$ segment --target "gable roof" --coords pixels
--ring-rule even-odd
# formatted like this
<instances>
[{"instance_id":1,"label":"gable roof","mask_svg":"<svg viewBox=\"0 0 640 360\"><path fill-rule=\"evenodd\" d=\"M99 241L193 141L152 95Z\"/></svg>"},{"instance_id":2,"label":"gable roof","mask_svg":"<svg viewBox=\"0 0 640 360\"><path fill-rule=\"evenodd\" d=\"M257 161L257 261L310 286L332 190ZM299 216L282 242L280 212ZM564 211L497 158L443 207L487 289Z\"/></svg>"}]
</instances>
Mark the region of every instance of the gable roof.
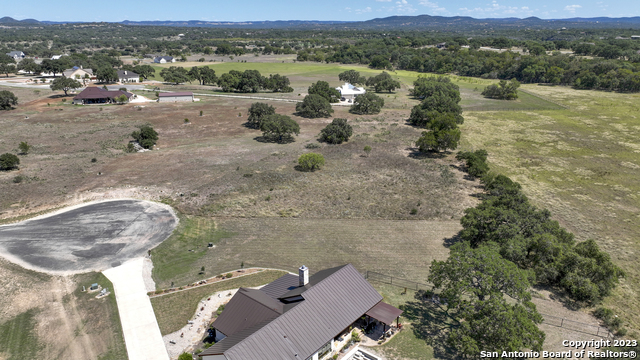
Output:
<instances>
[{"instance_id":1,"label":"gable roof","mask_svg":"<svg viewBox=\"0 0 640 360\"><path fill-rule=\"evenodd\" d=\"M64 70L63 73L63 74L65 77L69 77L78 71L86 73L92 76L93 74L93 73L92 69L84 69L74 66L73 68Z\"/></svg>"},{"instance_id":2,"label":"gable roof","mask_svg":"<svg viewBox=\"0 0 640 360\"><path fill-rule=\"evenodd\" d=\"M364 88L360 87L357 87L349 83L345 83L345 84L337 88L336 89L340 92L342 96L347 95L356 95L363 94L366 92Z\"/></svg>"},{"instance_id":3,"label":"gable roof","mask_svg":"<svg viewBox=\"0 0 640 360\"><path fill-rule=\"evenodd\" d=\"M172 56L159 56L154 58L154 61L161 61L159 60L163 59L167 61L169 61L173 60L173 57Z\"/></svg>"},{"instance_id":4,"label":"gable roof","mask_svg":"<svg viewBox=\"0 0 640 360\"><path fill-rule=\"evenodd\" d=\"M126 78L138 78L141 76L131 71L122 70L118 70L117 73L119 79Z\"/></svg>"},{"instance_id":5,"label":"gable roof","mask_svg":"<svg viewBox=\"0 0 640 360\"><path fill-rule=\"evenodd\" d=\"M259 290L263 292L275 299L281 298L281 296L299 286L299 277L293 274L285 274L285 275L266 285Z\"/></svg>"},{"instance_id":6,"label":"gable roof","mask_svg":"<svg viewBox=\"0 0 640 360\"><path fill-rule=\"evenodd\" d=\"M259 360L263 359L300 360L306 359L317 351L329 340L337 335L382 300L382 297L350 263L336 268L324 270L311 277L308 286L299 291L304 300L267 323L257 323L253 326L222 340L200 354L200 356L222 354L229 360Z\"/></svg>"},{"instance_id":7,"label":"gable roof","mask_svg":"<svg viewBox=\"0 0 640 360\"><path fill-rule=\"evenodd\" d=\"M5 54L12 57L19 56L24 56L25 54L21 51L12 51L8 53Z\"/></svg>"},{"instance_id":8,"label":"gable roof","mask_svg":"<svg viewBox=\"0 0 640 360\"><path fill-rule=\"evenodd\" d=\"M283 313L283 304L259 290L243 288L240 288L227 305L223 311L213 324L213 326L227 336L233 335L239 331L252 327L267 320L271 320L277 317Z\"/></svg>"},{"instance_id":9,"label":"gable roof","mask_svg":"<svg viewBox=\"0 0 640 360\"><path fill-rule=\"evenodd\" d=\"M120 90L114 91L105 90L101 88L97 87L87 87L81 92L73 98L73 100L84 99L100 99L107 98L112 99L123 94L127 96L127 98L131 98L134 94L124 91Z\"/></svg>"}]
</instances>

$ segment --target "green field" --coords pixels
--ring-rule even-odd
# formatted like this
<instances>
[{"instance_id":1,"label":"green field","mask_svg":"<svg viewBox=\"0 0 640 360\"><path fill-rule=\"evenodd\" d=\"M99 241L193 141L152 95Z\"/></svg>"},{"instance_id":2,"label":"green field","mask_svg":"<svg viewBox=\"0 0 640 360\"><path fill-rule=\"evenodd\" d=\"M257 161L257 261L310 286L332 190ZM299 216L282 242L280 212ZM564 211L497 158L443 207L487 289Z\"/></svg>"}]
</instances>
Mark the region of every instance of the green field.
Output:
<instances>
[{"instance_id":1,"label":"green field","mask_svg":"<svg viewBox=\"0 0 640 360\"><path fill-rule=\"evenodd\" d=\"M162 334L164 335L169 334L178 330L185 326L190 319L194 316L199 302L204 298L214 293L219 291L235 289L241 287L254 287L264 285L286 274L287 272L267 270L258 273L198 287L191 289L151 298L151 302Z\"/></svg>"},{"instance_id":2,"label":"green field","mask_svg":"<svg viewBox=\"0 0 640 360\"><path fill-rule=\"evenodd\" d=\"M636 264L640 246L640 181L640 95L575 90L564 87L546 87L526 85L524 89L571 107L567 109L548 111L498 112L465 112L462 150L485 148L489 153L489 161L493 169L506 174L522 184L524 192L538 205L550 209L553 217L575 234L578 240L595 239L602 248L611 254L613 260L627 272L627 277L603 304L614 309L631 330L630 335L637 338L640 326L640 269Z\"/></svg>"},{"instance_id":3,"label":"green field","mask_svg":"<svg viewBox=\"0 0 640 360\"><path fill-rule=\"evenodd\" d=\"M35 332L36 322L35 317L39 310L37 309L31 309L26 312L20 314L12 319L0 324L0 357L7 360L14 360L31 359L36 358L41 346L38 342Z\"/></svg>"},{"instance_id":4,"label":"green field","mask_svg":"<svg viewBox=\"0 0 640 360\"><path fill-rule=\"evenodd\" d=\"M338 79L338 74L350 69L358 70L363 76L374 76L382 72L360 65L347 65L314 63L310 62L286 63L274 63L252 62L243 63L225 62L216 64L206 63L197 66L207 66L215 70L218 76L231 70L258 70L264 76L271 74L281 74L290 78L294 92L289 94L260 93L259 96L294 99L301 99L298 94L304 94L311 83L320 80L328 81L332 86L338 86L343 83ZM461 105L463 109L487 111L495 110L500 111L550 109L562 109L562 107L538 97L523 92L519 92L519 99L512 101L505 101L485 98L480 94L487 85L497 83L497 80L488 80L448 75L459 87L463 98ZM408 97L408 89L413 87L413 82L420 76L433 76L435 75L401 70L390 72L402 84L402 88L391 94L384 93L380 94L385 100L385 109L409 109L420 102ZM212 91L213 87L191 86L191 83L175 87L206 92ZM171 65L154 66L155 70L155 80L161 80L160 71L169 66L180 66L179 62Z\"/></svg>"}]
</instances>

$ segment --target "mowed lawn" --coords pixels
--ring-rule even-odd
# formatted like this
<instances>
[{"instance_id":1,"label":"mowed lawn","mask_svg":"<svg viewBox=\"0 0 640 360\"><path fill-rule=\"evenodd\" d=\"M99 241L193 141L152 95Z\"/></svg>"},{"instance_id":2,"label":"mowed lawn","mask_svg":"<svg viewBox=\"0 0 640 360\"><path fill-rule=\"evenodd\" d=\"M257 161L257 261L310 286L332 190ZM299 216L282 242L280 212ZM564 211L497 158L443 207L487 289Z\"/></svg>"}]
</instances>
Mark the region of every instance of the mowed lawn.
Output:
<instances>
[{"instance_id":1,"label":"mowed lawn","mask_svg":"<svg viewBox=\"0 0 640 360\"><path fill-rule=\"evenodd\" d=\"M173 282L176 287L204 278L197 273L203 265L209 276L240 268L242 262L246 266L270 267L293 271L303 264L309 267L312 273L330 267L351 263L360 271L374 271L422 282L426 281L431 261L446 259L449 251L444 243L454 238L460 228L459 221L422 221L306 219L272 218L216 218L211 220L219 231L225 231L226 237L215 240L215 248L207 249L208 239L202 239L198 245L189 237L172 237L151 253L154 264L162 264L163 271L154 271L154 279L158 288L167 288ZM179 258L184 266L178 267L170 266ZM184 257L180 254L189 254Z\"/></svg>"},{"instance_id":2,"label":"mowed lawn","mask_svg":"<svg viewBox=\"0 0 640 360\"><path fill-rule=\"evenodd\" d=\"M640 268L636 265L640 247L640 138L640 95L575 90L567 87L548 87L525 85L526 90L570 107L570 109L546 111L496 112L465 112L465 123L462 127L463 150L487 149L490 165L494 170L504 173L522 184L524 192L538 205L549 209L553 217L575 234L578 240L595 239L602 248L611 254L613 261L626 271L627 276L603 304L615 310L629 328L631 336L637 338L640 327Z\"/></svg>"}]
</instances>

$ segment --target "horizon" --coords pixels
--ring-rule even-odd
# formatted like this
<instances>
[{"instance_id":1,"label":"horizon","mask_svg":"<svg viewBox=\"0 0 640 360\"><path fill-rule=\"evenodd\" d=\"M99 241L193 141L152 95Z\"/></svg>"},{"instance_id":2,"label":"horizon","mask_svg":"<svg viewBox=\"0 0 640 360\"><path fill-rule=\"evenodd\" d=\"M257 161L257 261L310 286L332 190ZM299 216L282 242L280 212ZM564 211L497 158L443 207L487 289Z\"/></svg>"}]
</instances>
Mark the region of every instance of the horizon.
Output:
<instances>
[{"instance_id":1,"label":"horizon","mask_svg":"<svg viewBox=\"0 0 640 360\"><path fill-rule=\"evenodd\" d=\"M203 0L190 1L188 6L179 6L167 0L157 0L150 6L146 3L132 3L121 0L116 0L111 3L113 9L126 9L126 11L109 11L87 14L80 12L70 12L65 8L54 7L44 0L35 0L27 11L21 3L14 2L4 5L4 16L16 19L34 19L40 21L65 22L180 21L232 22L293 21L325 21L358 22L393 16L411 16L424 15L450 17L465 16L477 19L496 19L537 17L543 20L555 20L602 17L619 18L640 16L640 2L631 3L621 0L604 1L590 0L567 0L560 2L549 0L510 0L506 6L495 0L457 0L446 3L440 0L354 0L346 4L333 0L322 2L309 2L300 6L300 1L286 0L275 2L266 2L254 0L238 0L232 4L228 3L212 4ZM146 14L132 18L131 14Z\"/></svg>"}]
</instances>

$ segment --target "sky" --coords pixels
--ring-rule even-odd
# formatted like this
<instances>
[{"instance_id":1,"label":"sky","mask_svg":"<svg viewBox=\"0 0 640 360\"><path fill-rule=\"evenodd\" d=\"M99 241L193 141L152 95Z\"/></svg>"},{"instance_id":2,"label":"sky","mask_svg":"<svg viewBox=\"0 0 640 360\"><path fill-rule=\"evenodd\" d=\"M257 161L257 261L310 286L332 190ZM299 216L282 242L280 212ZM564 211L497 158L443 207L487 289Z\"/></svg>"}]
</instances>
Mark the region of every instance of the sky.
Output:
<instances>
[{"instance_id":1,"label":"sky","mask_svg":"<svg viewBox=\"0 0 640 360\"><path fill-rule=\"evenodd\" d=\"M0 0L0 17L9 16L19 20L27 18L54 21L106 21L113 22L126 20L141 21L166 20L245 21L278 20L326 20L359 21L398 15L411 15L470 16L476 18L497 18L514 17L523 18L533 16L545 19L558 19L576 17L619 17L640 16L640 1L636 0L460 0L281 0L235 0L231 1L211 0L201 0L177 1L173 0L137 1L110 0L108 6L99 8L93 7L60 6L60 4L49 0L29 0L29 7L18 1Z\"/></svg>"}]
</instances>

